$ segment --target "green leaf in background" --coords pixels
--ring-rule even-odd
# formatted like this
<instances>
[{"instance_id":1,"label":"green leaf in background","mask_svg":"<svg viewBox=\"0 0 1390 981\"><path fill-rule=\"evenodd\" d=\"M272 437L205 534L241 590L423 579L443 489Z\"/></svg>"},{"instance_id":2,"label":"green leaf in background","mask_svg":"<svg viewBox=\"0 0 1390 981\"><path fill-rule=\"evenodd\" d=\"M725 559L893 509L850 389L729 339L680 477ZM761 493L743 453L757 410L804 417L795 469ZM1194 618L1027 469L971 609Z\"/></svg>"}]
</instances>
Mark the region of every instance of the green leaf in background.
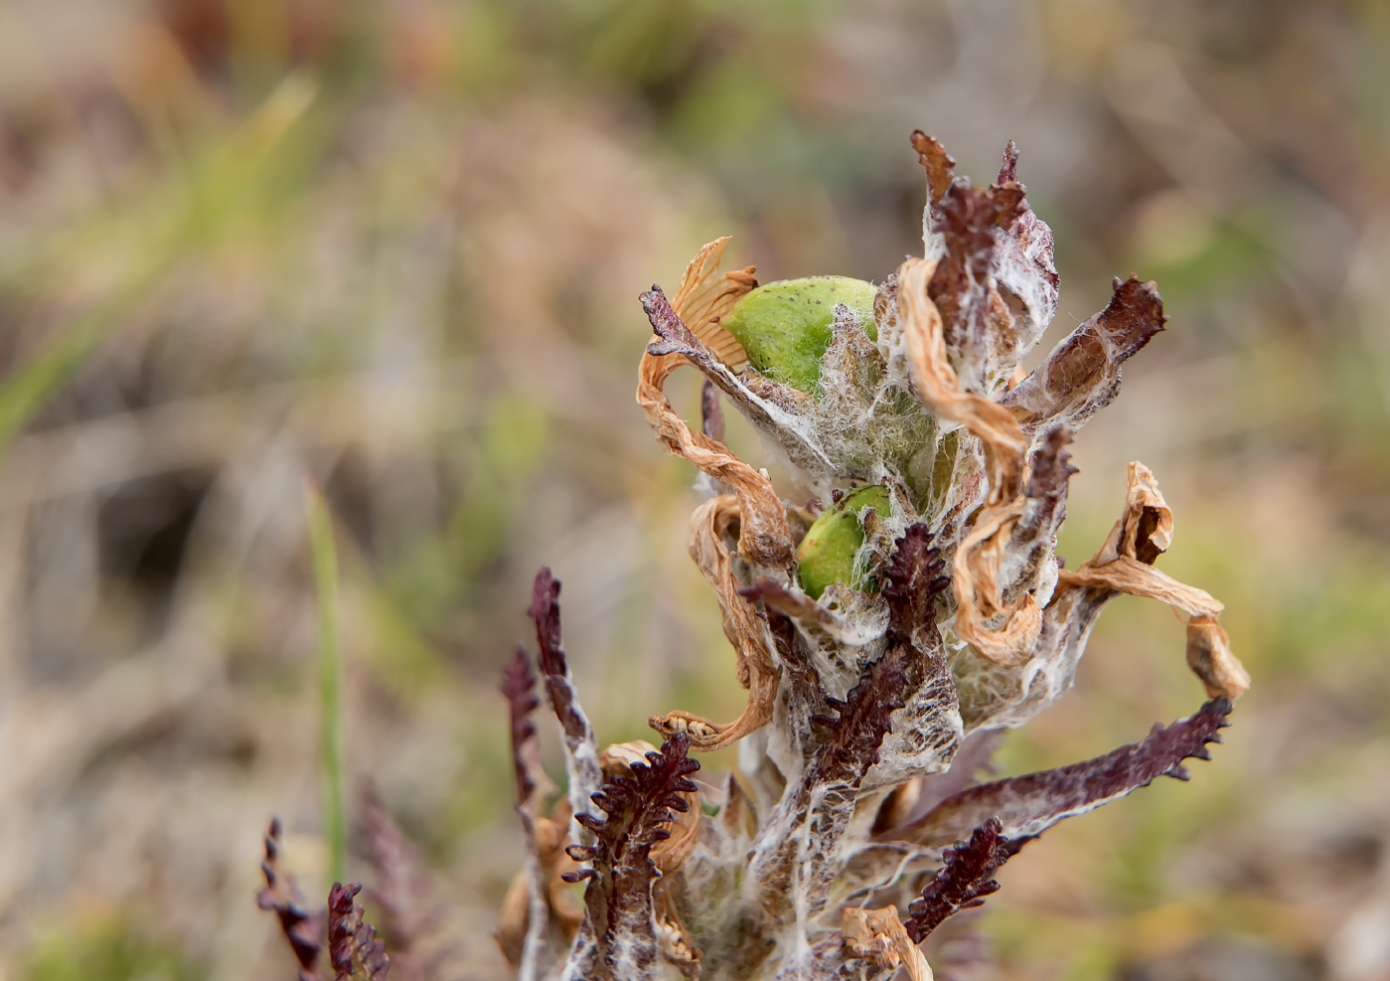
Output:
<instances>
[{"instance_id":1,"label":"green leaf in background","mask_svg":"<svg viewBox=\"0 0 1390 981\"><path fill-rule=\"evenodd\" d=\"M321 757L324 785L324 827L329 856L328 877L330 881L343 882L346 852L346 807L343 753L343 724L341 698L341 664L339 634L339 588L337 555L331 518L320 490L311 484L306 495L306 513L318 599L318 673L321 720Z\"/></svg>"}]
</instances>

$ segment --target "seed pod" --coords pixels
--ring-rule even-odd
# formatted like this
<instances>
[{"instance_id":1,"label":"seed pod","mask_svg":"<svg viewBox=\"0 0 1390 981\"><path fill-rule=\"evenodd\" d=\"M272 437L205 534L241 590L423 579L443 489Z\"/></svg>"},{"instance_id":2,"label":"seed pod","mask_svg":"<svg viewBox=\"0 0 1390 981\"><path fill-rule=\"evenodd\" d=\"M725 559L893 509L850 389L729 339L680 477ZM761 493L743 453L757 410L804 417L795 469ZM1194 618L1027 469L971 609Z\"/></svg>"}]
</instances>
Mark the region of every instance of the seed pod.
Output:
<instances>
[{"instance_id":1,"label":"seed pod","mask_svg":"<svg viewBox=\"0 0 1390 981\"><path fill-rule=\"evenodd\" d=\"M851 491L812 524L797 551L799 581L804 591L817 600L828 586L837 583L859 590L869 591L861 570L856 569L857 556L866 538L862 513L870 507L885 517L891 512L891 498L886 487L876 484L865 484Z\"/></svg>"},{"instance_id":2,"label":"seed pod","mask_svg":"<svg viewBox=\"0 0 1390 981\"><path fill-rule=\"evenodd\" d=\"M878 339L873 310L876 289L871 283L846 277L824 276L769 283L743 296L721 323L743 345L751 365L768 378L811 394L820 394L821 361L831 342L835 306L845 304L856 316L870 340Z\"/></svg>"}]
</instances>

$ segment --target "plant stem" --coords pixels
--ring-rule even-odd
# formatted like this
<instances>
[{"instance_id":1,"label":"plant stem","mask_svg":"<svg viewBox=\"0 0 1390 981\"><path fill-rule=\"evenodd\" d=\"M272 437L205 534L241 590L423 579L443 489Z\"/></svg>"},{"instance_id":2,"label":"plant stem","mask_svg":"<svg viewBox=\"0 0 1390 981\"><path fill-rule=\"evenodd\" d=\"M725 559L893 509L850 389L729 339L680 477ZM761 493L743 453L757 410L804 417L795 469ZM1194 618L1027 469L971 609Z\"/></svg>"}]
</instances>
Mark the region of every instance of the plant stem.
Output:
<instances>
[{"instance_id":1,"label":"plant stem","mask_svg":"<svg viewBox=\"0 0 1390 981\"><path fill-rule=\"evenodd\" d=\"M317 660L321 717L321 759L324 781L324 826L329 856L328 869L329 879L334 882L344 882L346 847L346 831L341 690L341 665L338 624L338 568L332 521L320 489L311 481L306 494L306 511L317 592L318 632Z\"/></svg>"}]
</instances>

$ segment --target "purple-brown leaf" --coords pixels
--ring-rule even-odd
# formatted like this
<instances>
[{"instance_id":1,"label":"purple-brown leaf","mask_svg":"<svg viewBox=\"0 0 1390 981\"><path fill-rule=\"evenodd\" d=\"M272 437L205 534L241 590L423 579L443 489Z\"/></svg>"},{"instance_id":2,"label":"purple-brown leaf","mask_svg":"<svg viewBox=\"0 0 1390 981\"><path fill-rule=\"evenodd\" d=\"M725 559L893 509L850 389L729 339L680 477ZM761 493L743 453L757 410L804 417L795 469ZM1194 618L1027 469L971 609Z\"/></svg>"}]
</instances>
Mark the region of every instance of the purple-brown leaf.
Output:
<instances>
[{"instance_id":1,"label":"purple-brown leaf","mask_svg":"<svg viewBox=\"0 0 1390 981\"><path fill-rule=\"evenodd\" d=\"M518 804L525 805L536 789L537 783L532 775L530 745L535 741L536 729L529 716L539 705L539 699L534 695L535 678L524 648L518 647L511 662L504 667L501 689L508 702L512 752Z\"/></svg>"},{"instance_id":2,"label":"purple-brown leaf","mask_svg":"<svg viewBox=\"0 0 1390 981\"><path fill-rule=\"evenodd\" d=\"M363 910L355 899L362 887L359 883L346 886L335 882L330 890L328 902L328 936L330 960L336 973L335 981L344 981L353 976L372 981L379 981L388 975L390 964L384 950L384 946L372 927L363 922Z\"/></svg>"},{"instance_id":3,"label":"purple-brown leaf","mask_svg":"<svg viewBox=\"0 0 1390 981\"><path fill-rule=\"evenodd\" d=\"M1161 775L1186 780L1190 776L1182 761L1189 758L1210 759L1206 744L1221 741L1219 730L1227 726L1232 704L1222 697L1207 701L1196 714L1165 727L1157 723L1146 739L1093 759L1056 769L975 786L951 797L896 835L929 846L945 844L996 815L1000 820L1003 834L1013 840L1036 836L1061 820L1084 813L1147 785Z\"/></svg>"},{"instance_id":4,"label":"purple-brown leaf","mask_svg":"<svg viewBox=\"0 0 1390 981\"><path fill-rule=\"evenodd\" d=\"M274 818L264 839L265 855L261 868L268 885L256 895L259 909L275 912L283 932L301 969L299 973L300 981L320 981L316 968L317 957L322 945L314 938L322 921L316 926L313 917L304 909L304 900L292 877L283 875L278 868L282 829L279 819Z\"/></svg>"},{"instance_id":5,"label":"purple-brown leaf","mask_svg":"<svg viewBox=\"0 0 1390 981\"><path fill-rule=\"evenodd\" d=\"M1061 423L1074 431L1095 412L1109 404L1118 392L1122 363L1145 346L1164 326L1163 304L1154 281L1143 282L1133 275L1127 280L1114 279L1113 296L1108 306L1062 340L1043 363L1001 400L1015 414L1027 434L1046 424Z\"/></svg>"},{"instance_id":6,"label":"purple-brown leaf","mask_svg":"<svg viewBox=\"0 0 1390 981\"><path fill-rule=\"evenodd\" d=\"M560 610L558 599L562 584L552 576L550 568L542 568L534 579L532 603L529 612L535 623L540 656L540 668L545 677L546 691L550 705L560 723L564 736L572 806L576 813L602 781L598 765L596 736L579 702L578 696L562 645Z\"/></svg>"},{"instance_id":7,"label":"purple-brown leaf","mask_svg":"<svg viewBox=\"0 0 1390 981\"><path fill-rule=\"evenodd\" d=\"M909 917L903 922L913 943L920 943L946 919L958 911L982 905L985 897L997 891L999 887L992 874L1021 846L1000 835L1001 824L997 818L991 818L973 831L968 841L959 841L943 852L943 865L919 898L909 906Z\"/></svg>"},{"instance_id":8,"label":"purple-brown leaf","mask_svg":"<svg viewBox=\"0 0 1390 981\"><path fill-rule=\"evenodd\" d=\"M574 860L590 863L586 869L564 875L568 882L589 880L584 897L599 964L607 961L617 936L651 939L652 898L651 886L658 873L650 855L656 843L671 837L665 826L675 820L675 812L686 812L690 806L683 795L697 792L697 786L687 777L701 768L699 762L688 758L689 736L677 732L664 743L659 752L646 753L647 763L631 763L631 776L620 776L606 783L591 798L606 815L602 818L583 812L574 819L594 834L593 846L570 845L568 853ZM656 956L654 939L650 956Z\"/></svg>"}]
</instances>

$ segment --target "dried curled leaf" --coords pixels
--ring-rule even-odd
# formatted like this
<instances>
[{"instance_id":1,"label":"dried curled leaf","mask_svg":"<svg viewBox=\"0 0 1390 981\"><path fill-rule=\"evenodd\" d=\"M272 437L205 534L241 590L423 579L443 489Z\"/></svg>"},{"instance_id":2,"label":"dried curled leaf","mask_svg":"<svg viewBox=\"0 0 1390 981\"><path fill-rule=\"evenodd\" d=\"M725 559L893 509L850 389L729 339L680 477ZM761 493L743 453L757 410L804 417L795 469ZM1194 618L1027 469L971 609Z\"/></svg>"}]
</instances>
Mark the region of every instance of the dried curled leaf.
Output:
<instances>
[{"instance_id":1,"label":"dried curled leaf","mask_svg":"<svg viewBox=\"0 0 1390 981\"><path fill-rule=\"evenodd\" d=\"M1235 700L1249 688L1250 677L1231 651L1226 634L1215 621L1224 606L1204 591L1180 582L1152 567L1152 562L1171 545L1173 518L1150 470L1136 460L1129 465L1126 507L1098 554L1075 570L1059 570L1059 584L1071 587L1098 588L1158 600L1188 618L1187 661L1211 695Z\"/></svg>"},{"instance_id":2,"label":"dried curled leaf","mask_svg":"<svg viewBox=\"0 0 1390 981\"><path fill-rule=\"evenodd\" d=\"M672 308L658 287L642 295L642 303L656 334L671 347L651 346L641 362L637 398L655 432L671 451L691 462L706 474L728 486L740 500L742 527L739 543L740 552L753 563L774 568L784 567L791 561L792 543L785 510L767 478L734 456L724 445L701 433L693 433L675 412L662 390L667 376L676 368L708 352ZM726 369L712 375L717 379L728 373Z\"/></svg>"},{"instance_id":3,"label":"dried curled leaf","mask_svg":"<svg viewBox=\"0 0 1390 981\"><path fill-rule=\"evenodd\" d=\"M1145 786L1164 775L1185 781L1190 776L1181 762L1187 758L1210 759L1206 744L1221 741L1219 730L1229 724L1226 719L1232 708L1230 701L1219 697L1204 704L1196 714L1165 727L1157 723L1144 741L1122 747L1100 757L1056 769L972 787L949 798L900 833L902 837L924 845L942 845L997 816L1002 834L1013 840L1034 837L1061 820L1087 812Z\"/></svg>"},{"instance_id":4,"label":"dried curled leaf","mask_svg":"<svg viewBox=\"0 0 1390 981\"><path fill-rule=\"evenodd\" d=\"M720 724L681 710L650 718L650 725L668 737L680 731L689 737L692 750L712 751L728 745L765 725L771 717L777 692L779 673L770 650L770 642L765 625L757 616L755 607L740 594L740 584L734 576L730 553L724 542L740 519L739 500L731 495L723 495L704 502L691 517L690 555L714 589L721 610L724 633L737 652L737 672L740 683L749 690L749 704L735 722Z\"/></svg>"},{"instance_id":5,"label":"dried curled leaf","mask_svg":"<svg viewBox=\"0 0 1390 981\"><path fill-rule=\"evenodd\" d=\"M1014 386L1001 401L1017 418L1026 434L1057 423L1076 431L1092 414L1109 404L1118 393L1121 364L1145 346L1164 326L1166 319L1156 283L1132 276L1127 280L1115 279L1109 305L1058 343L1045 362Z\"/></svg>"},{"instance_id":6,"label":"dried curled leaf","mask_svg":"<svg viewBox=\"0 0 1390 981\"><path fill-rule=\"evenodd\" d=\"M346 981L350 977L359 977L371 981L381 981L389 972L390 962L384 951L384 943L376 937L375 929L363 921L363 911L356 898L362 887L359 883L346 886L335 882L330 891L328 902L328 935L330 959L336 974L335 981Z\"/></svg>"},{"instance_id":7,"label":"dried curled leaf","mask_svg":"<svg viewBox=\"0 0 1390 981\"><path fill-rule=\"evenodd\" d=\"M920 943L948 918L961 910L981 906L987 896L1000 889L993 877L994 872L1016 853L1021 842L1013 842L1001 835L1001 821L996 817L991 817L973 831L969 839L959 841L943 852L943 865L921 895L909 908L909 917L905 925L906 931L914 943Z\"/></svg>"},{"instance_id":8,"label":"dried curled leaf","mask_svg":"<svg viewBox=\"0 0 1390 981\"><path fill-rule=\"evenodd\" d=\"M895 968L902 965L911 981L932 981L933 973L926 959L898 916L897 909L892 906L878 909L845 908L841 932L846 953L852 957L873 959L881 968Z\"/></svg>"},{"instance_id":9,"label":"dried curled leaf","mask_svg":"<svg viewBox=\"0 0 1390 981\"><path fill-rule=\"evenodd\" d=\"M1032 592L1023 592L1008 604L1000 596L998 578L1001 556L1026 505L1020 489L1026 443L1018 421L1003 406L979 395L964 392L948 360L942 317L926 291L936 267L930 262L909 257L898 270L898 298L913 381L921 398L941 417L964 425L983 445L990 482L989 500L955 550L952 579L957 605L956 633L988 659L1001 663L1018 663L1030 657L1041 629L1041 610ZM984 622L1003 615L1004 625L991 629Z\"/></svg>"},{"instance_id":10,"label":"dried curled leaf","mask_svg":"<svg viewBox=\"0 0 1390 981\"><path fill-rule=\"evenodd\" d=\"M317 957L322 945L314 938L323 921L316 927L311 916L304 908L304 901L293 879L280 873L278 866L281 846L282 828L279 818L274 818L264 838L264 858L261 867L267 886L257 894L257 904L260 909L275 912L282 931L301 969L299 973L299 981L320 981L316 969Z\"/></svg>"}]
</instances>

